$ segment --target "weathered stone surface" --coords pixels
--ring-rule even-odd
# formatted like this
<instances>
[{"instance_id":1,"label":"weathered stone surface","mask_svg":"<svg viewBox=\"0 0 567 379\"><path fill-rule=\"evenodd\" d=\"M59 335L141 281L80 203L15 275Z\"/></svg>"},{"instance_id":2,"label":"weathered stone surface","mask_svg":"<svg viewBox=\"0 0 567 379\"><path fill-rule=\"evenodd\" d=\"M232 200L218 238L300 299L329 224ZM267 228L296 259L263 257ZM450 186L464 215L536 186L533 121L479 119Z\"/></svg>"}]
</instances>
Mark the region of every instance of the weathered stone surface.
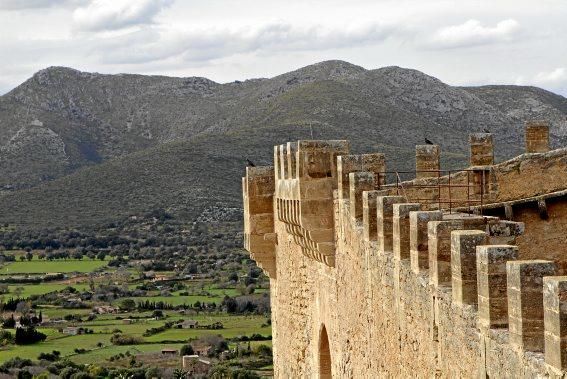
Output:
<instances>
[{"instance_id":1,"label":"weathered stone surface","mask_svg":"<svg viewBox=\"0 0 567 379\"><path fill-rule=\"evenodd\" d=\"M441 174L438 172L440 169L440 165L439 161L440 157L440 149L438 145L416 145L416 178L438 177Z\"/></svg>"},{"instance_id":2,"label":"weathered stone surface","mask_svg":"<svg viewBox=\"0 0 567 379\"><path fill-rule=\"evenodd\" d=\"M412 270L416 273L429 268L428 232L428 223L431 221L438 221L442 220L443 215L441 211L417 211L415 212L410 212L410 257Z\"/></svg>"},{"instance_id":3,"label":"weathered stone surface","mask_svg":"<svg viewBox=\"0 0 567 379\"><path fill-rule=\"evenodd\" d=\"M546 152L550 150L549 145L549 122L542 120L537 121L530 121L526 122L525 140L526 144L526 153L539 153Z\"/></svg>"},{"instance_id":4,"label":"weathered stone surface","mask_svg":"<svg viewBox=\"0 0 567 379\"><path fill-rule=\"evenodd\" d=\"M494 164L494 150L492 134L490 133L474 133L469 135L470 151L470 166L483 166L490 165Z\"/></svg>"},{"instance_id":5,"label":"weathered stone surface","mask_svg":"<svg viewBox=\"0 0 567 379\"><path fill-rule=\"evenodd\" d=\"M422 197L417 187L405 192L403 199L393 199L400 189L383 186L378 190L362 190L375 174L356 171L349 173L349 198L338 196L338 169L335 177L330 162L325 179L317 176L326 170L314 170L304 178L278 180L276 202L285 215L276 217L273 233L265 233L265 241L276 241L278 280L271 279L272 316L275 378L343 377L350 378L412 377L563 377L565 351L562 302L560 287L551 285L544 290L542 277L554 273L555 262L510 263L509 276L505 264L523 257L517 246L508 244L521 239L543 241L537 248L538 256L565 265L564 249L565 241L560 228L564 215L555 208L561 201L548 201L549 220L534 217L525 223L516 221L515 217L530 207L514 206L514 222L491 216L472 217L440 210L426 211L427 205L415 203L395 203ZM539 341L546 343L546 362L541 352L525 354L520 349L541 350ZM389 254L387 241L380 243L381 237L389 234L391 228L393 254ZM531 226L542 233L550 232L550 239L531 235ZM318 207L331 204L331 213L318 211ZM256 220L257 230L264 231L262 218ZM460 180L467 177L457 173L451 180ZM361 215L362 223L351 221ZM294 185L309 192L295 191ZM506 329L510 312L510 332ZM546 318L544 339L543 325L544 313ZM296 169L301 173L301 158ZM313 244L316 239L327 241Z\"/></svg>"},{"instance_id":6,"label":"weathered stone surface","mask_svg":"<svg viewBox=\"0 0 567 379\"><path fill-rule=\"evenodd\" d=\"M398 204L393 204L393 251L396 258L400 260L410 260L410 213L416 211L420 211L420 204L416 203L402 203Z\"/></svg>"},{"instance_id":7,"label":"weathered stone surface","mask_svg":"<svg viewBox=\"0 0 567 379\"><path fill-rule=\"evenodd\" d=\"M518 247L509 245L481 245L477 247L477 274L478 296L478 306L479 326L484 329L503 327L508 326L507 274L506 267L506 261L516 260L518 256Z\"/></svg>"},{"instance_id":8,"label":"weathered stone surface","mask_svg":"<svg viewBox=\"0 0 567 379\"><path fill-rule=\"evenodd\" d=\"M453 303L462 304L476 305L478 301L477 270L476 247L485 244L488 239L486 232L478 230L457 230L451 232L451 261L452 283L452 289Z\"/></svg>"},{"instance_id":9,"label":"weathered stone surface","mask_svg":"<svg viewBox=\"0 0 567 379\"><path fill-rule=\"evenodd\" d=\"M544 277L543 282L544 331L544 343L545 359L546 363L558 370L567 370L567 276L559 276L557 277Z\"/></svg>"},{"instance_id":10,"label":"weathered stone surface","mask_svg":"<svg viewBox=\"0 0 567 379\"><path fill-rule=\"evenodd\" d=\"M377 220L376 201L379 195L379 191L364 191L363 194L363 233L365 241L377 241Z\"/></svg>"},{"instance_id":11,"label":"weathered stone surface","mask_svg":"<svg viewBox=\"0 0 567 379\"><path fill-rule=\"evenodd\" d=\"M525 351L543 351L544 347L544 317L543 294L543 277L555 275L557 268L554 262L543 260L531 260L527 261L513 261L507 262L507 287L509 322L510 342Z\"/></svg>"},{"instance_id":12,"label":"weathered stone surface","mask_svg":"<svg viewBox=\"0 0 567 379\"><path fill-rule=\"evenodd\" d=\"M402 196L382 196L377 198L376 211L377 209L377 234L379 249L382 251L393 251L393 206L396 204L405 202L405 198Z\"/></svg>"}]
</instances>

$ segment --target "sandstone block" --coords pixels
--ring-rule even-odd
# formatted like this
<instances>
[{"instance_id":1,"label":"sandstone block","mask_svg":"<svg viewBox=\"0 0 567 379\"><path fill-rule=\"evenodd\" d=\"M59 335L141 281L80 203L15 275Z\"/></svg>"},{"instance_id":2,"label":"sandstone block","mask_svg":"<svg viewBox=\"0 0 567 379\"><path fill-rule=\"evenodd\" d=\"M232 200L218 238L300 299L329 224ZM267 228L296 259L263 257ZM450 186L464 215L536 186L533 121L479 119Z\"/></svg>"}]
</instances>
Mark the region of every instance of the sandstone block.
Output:
<instances>
[{"instance_id":1,"label":"sandstone block","mask_svg":"<svg viewBox=\"0 0 567 379\"><path fill-rule=\"evenodd\" d=\"M544 277L543 285L544 323L544 341L545 359L546 363L559 370L567 370L567 276L556 276L552 277Z\"/></svg>"},{"instance_id":2,"label":"sandstone block","mask_svg":"<svg viewBox=\"0 0 567 379\"><path fill-rule=\"evenodd\" d=\"M555 275L557 268L554 262L543 260L530 260L528 261L513 261L507 262L507 287L509 322L510 342L525 351L543 351L544 347L544 317L543 294L543 277Z\"/></svg>"},{"instance_id":3,"label":"sandstone block","mask_svg":"<svg viewBox=\"0 0 567 379\"><path fill-rule=\"evenodd\" d=\"M383 252L393 250L393 208L394 204L404 203L405 199L403 196L379 196L376 201L377 237L379 245L379 250Z\"/></svg>"},{"instance_id":4,"label":"sandstone block","mask_svg":"<svg viewBox=\"0 0 567 379\"><path fill-rule=\"evenodd\" d=\"M355 220L362 220L363 212L362 195L364 191L370 191L375 189L376 185L376 177L374 173L370 172L353 172L349 174L350 192L350 203L351 217Z\"/></svg>"},{"instance_id":5,"label":"sandstone block","mask_svg":"<svg viewBox=\"0 0 567 379\"><path fill-rule=\"evenodd\" d=\"M478 308L479 322L479 326L484 329L503 327L508 326L507 276L506 265L506 261L516 260L518 256L518 250L517 246L509 245L481 245L476 247L477 259Z\"/></svg>"},{"instance_id":6,"label":"sandstone block","mask_svg":"<svg viewBox=\"0 0 567 379\"><path fill-rule=\"evenodd\" d=\"M421 270L429 268L428 234L428 223L431 221L441 221L443 216L442 211L417 211L413 212L410 212L410 251L411 267L414 272L417 273Z\"/></svg>"},{"instance_id":7,"label":"sandstone block","mask_svg":"<svg viewBox=\"0 0 567 379\"><path fill-rule=\"evenodd\" d=\"M392 205L393 213L393 248L394 256L400 260L410 260L410 212L420 211L420 204L416 203L400 203Z\"/></svg>"},{"instance_id":8,"label":"sandstone block","mask_svg":"<svg viewBox=\"0 0 567 379\"><path fill-rule=\"evenodd\" d=\"M452 294L453 302L460 304L469 304L474 305L478 303L477 274L476 249L477 246L486 244L488 237L486 233L479 230L459 230L451 232L451 262L452 284Z\"/></svg>"},{"instance_id":9,"label":"sandstone block","mask_svg":"<svg viewBox=\"0 0 567 379\"><path fill-rule=\"evenodd\" d=\"M366 241L377 241L377 220L376 216L377 212L376 209L377 205L378 191L364 191L363 194L363 236Z\"/></svg>"}]
</instances>

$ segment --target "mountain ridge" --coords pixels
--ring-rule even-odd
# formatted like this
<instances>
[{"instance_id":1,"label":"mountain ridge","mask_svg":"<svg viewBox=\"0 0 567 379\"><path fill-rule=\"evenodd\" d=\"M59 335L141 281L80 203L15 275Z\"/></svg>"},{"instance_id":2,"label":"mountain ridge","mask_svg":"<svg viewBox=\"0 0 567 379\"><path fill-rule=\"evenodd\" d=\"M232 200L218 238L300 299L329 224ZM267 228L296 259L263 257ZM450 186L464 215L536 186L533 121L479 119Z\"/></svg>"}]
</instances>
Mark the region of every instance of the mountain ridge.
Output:
<instances>
[{"instance_id":1,"label":"mountain ridge","mask_svg":"<svg viewBox=\"0 0 567 379\"><path fill-rule=\"evenodd\" d=\"M0 99L0 170L5 174L0 179L0 221L26 227L39 227L43 222L55 225L92 225L157 207L170 209L190 219L197 217L209 206L238 207L240 203L240 178L247 157L260 164L271 164L272 145L298 139L350 139L353 153L380 151L387 153L388 169L408 170L413 168L413 148L427 137L442 146L444 167L466 167L468 151L467 134L487 128L494 132L496 155L501 161L523 151L523 121L532 118L546 118L552 120L552 141L555 146L565 144L567 133L567 99L536 87L495 86L455 87L415 70L392 66L370 70L342 61L325 61L267 79L263 78L221 84L199 77L182 78L125 74L112 75L89 73L58 67L42 70ZM108 178L124 185L118 188ZM36 127L29 123L37 119Z\"/></svg>"}]
</instances>

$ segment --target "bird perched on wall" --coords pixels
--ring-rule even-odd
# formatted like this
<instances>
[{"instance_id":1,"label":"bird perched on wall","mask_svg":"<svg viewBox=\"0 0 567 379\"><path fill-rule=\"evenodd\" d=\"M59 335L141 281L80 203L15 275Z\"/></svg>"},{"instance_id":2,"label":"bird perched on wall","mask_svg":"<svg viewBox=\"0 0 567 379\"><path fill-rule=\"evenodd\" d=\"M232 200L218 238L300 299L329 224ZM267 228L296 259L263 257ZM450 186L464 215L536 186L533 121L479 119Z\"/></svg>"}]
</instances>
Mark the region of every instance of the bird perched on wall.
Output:
<instances>
[{"instance_id":1,"label":"bird perched on wall","mask_svg":"<svg viewBox=\"0 0 567 379\"><path fill-rule=\"evenodd\" d=\"M485 128L483 129L484 133L491 133L489 129Z\"/></svg>"},{"instance_id":2,"label":"bird perched on wall","mask_svg":"<svg viewBox=\"0 0 567 379\"><path fill-rule=\"evenodd\" d=\"M434 145L434 143L428 139L426 137L425 139L425 143L429 145Z\"/></svg>"},{"instance_id":3,"label":"bird perched on wall","mask_svg":"<svg viewBox=\"0 0 567 379\"><path fill-rule=\"evenodd\" d=\"M247 159L246 158L247 166L251 167L255 167L255 165L251 160Z\"/></svg>"}]
</instances>

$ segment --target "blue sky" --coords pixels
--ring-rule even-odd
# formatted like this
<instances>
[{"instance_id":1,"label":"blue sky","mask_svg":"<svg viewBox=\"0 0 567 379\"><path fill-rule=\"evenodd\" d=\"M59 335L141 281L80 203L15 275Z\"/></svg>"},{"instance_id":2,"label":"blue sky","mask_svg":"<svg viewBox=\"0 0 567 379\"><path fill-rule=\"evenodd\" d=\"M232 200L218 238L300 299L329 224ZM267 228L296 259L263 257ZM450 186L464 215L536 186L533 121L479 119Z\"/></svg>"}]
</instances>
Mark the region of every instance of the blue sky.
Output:
<instances>
[{"instance_id":1,"label":"blue sky","mask_svg":"<svg viewBox=\"0 0 567 379\"><path fill-rule=\"evenodd\" d=\"M371 69L391 65L414 68L456 85L507 84L536 85L567 96L567 2L563 0L513 1L478 1L290 0L282 1L260 0L0 0L0 94L8 91L42 68L55 65L72 67L80 70L107 73L121 72L178 76L203 76L219 82L274 76L321 60L340 59Z\"/></svg>"}]
</instances>

